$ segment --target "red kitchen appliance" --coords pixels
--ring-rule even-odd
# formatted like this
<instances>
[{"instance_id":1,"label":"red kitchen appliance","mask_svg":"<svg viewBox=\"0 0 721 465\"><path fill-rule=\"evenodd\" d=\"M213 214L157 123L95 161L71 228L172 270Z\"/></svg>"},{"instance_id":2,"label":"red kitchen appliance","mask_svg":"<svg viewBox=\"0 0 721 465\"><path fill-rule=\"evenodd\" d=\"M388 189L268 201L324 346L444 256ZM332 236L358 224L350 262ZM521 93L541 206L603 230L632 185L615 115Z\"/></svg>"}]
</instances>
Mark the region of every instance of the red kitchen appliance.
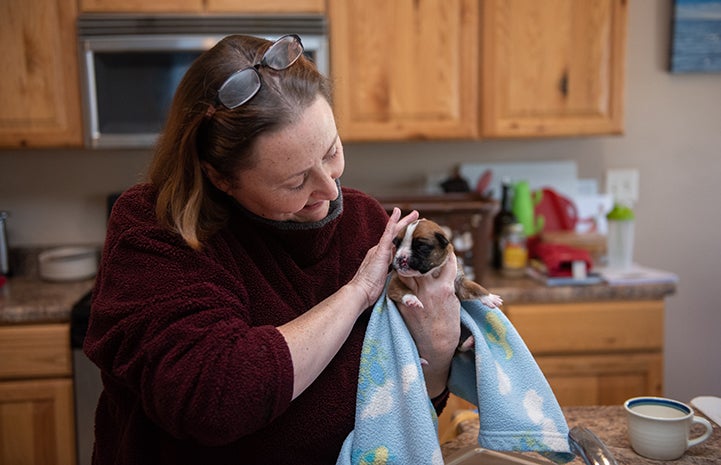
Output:
<instances>
[{"instance_id":1,"label":"red kitchen appliance","mask_svg":"<svg viewBox=\"0 0 721 465\"><path fill-rule=\"evenodd\" d=\"M574 231L578 220L578 212L574 202L551 188L543 188L538 194L541 200L536 204L534 209L536 218L542 218L543 231Z\"/></svg>"}]
</instances>

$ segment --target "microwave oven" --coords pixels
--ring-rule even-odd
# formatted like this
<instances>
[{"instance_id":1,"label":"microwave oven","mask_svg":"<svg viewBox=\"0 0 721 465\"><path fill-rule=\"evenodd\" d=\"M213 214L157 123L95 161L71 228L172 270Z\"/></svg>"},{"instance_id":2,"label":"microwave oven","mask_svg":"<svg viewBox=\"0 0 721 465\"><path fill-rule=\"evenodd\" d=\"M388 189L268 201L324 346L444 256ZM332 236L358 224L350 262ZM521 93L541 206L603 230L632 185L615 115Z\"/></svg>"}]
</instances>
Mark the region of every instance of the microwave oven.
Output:
<instances>
[{"instance_id":1,"label":"microwave oven","mask_svg":"<svg viewBox=\"0 0 721 465\"><path fill-rule=\"evenodd\" d=\"M274 40L285 34L294 33L301 37L306 54L325 75L329 72L327 29L325 17L321 15L266 16L194 15L160 15L84 14L77 19L85 146L89 148L148 148L154 145L163 126L176 88L192 62L204 51L210 48L225 36L232 34L248 34Z\"/></svg>"}]
</instances>

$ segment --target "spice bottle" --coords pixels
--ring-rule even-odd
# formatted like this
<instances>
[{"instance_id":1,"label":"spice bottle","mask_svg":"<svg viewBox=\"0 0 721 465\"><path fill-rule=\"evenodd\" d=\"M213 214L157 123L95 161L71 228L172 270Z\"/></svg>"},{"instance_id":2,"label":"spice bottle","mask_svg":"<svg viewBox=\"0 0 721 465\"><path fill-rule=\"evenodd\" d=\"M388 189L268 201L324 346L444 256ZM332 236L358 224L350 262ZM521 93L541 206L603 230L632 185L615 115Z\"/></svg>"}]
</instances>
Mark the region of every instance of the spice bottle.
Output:
<instances>
[{"instance_id":1,"label":"spice bottle","mask_svg":"<svg viewBox=\"0 0 721 465\"><path fill-rule=\"evenodd\" d=\"M516 222L505 226L501 238L500 245L502 253L502 262L501 275L508 277L521 277L525 275L528 258L527 244L523 226L521 223Z\"/></svg>"}]
</instances>

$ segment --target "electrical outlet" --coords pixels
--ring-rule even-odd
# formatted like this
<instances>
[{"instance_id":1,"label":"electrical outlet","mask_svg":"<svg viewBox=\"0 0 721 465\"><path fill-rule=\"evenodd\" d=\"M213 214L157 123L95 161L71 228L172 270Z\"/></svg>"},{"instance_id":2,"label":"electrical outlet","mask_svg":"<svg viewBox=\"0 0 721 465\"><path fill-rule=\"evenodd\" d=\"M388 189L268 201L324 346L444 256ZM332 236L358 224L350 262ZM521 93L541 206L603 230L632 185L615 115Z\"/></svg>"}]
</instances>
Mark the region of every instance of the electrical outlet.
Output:
<instances>
[{"instance_id":1,"label":"electrical outlet","mask_svg":"<svg viewBox=\"0 0 721 465\"><path fill-rule=\"evenodd\" d=\"M606 176L606 193L611 195L614 201L632 204L638 202L639 192L639 179L640 175L638 169L620 169L616 170L608 170Z\"/></svg>"}]
</instances>

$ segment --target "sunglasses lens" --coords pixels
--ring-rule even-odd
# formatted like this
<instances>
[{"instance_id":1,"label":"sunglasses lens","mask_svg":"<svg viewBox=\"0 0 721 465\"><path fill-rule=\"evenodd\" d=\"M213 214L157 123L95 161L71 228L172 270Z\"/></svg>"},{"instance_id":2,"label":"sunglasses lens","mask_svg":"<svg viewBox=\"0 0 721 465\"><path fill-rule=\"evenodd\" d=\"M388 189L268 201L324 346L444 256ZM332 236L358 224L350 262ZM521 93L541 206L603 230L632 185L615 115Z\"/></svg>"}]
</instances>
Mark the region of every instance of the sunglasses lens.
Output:
<instances>
[{"instance_id":1,"label":"sunglasses lens","mask_svg":"<svg viewBox=\"0 0 721 465\"><path fill-rule=\"evenodd\" d=\"M267 50L262 60L262 64L276 70L284 70L293 64L303 54L303 47L299 37L294 35L288 35L280 38Z\"/></svg>"},{"instance_id":2,"label":"sunglasses lens","mask_svg":"<svg viewBox=\"0 0 721 465\"><path fill-rule=\"evenodd\" d=\"M235 73L230 77L226 81L218 91L218 98L223 105L230 109L235 108L245 103L256 94L260 87L260 79L254 68L246 68Z\"/></svg>"},{"instance_id":3,"label":"sunglasses lens","mask_svg":"<svg viewBox=\"0 0 721 465\"><path fill-rule=\"evenodd\" d=\"M226 108L231 109L237 108L247 102L256 95L261 86L260 76L256 68L261 65L280 71L286 69L296 62L303 52L303 48L300 38L296 35L287 35L281 37L268 48L260 63L248 68L239 71L230 76L223 84L218 91L218 99Z\"/></svg>"}]
</instances>

